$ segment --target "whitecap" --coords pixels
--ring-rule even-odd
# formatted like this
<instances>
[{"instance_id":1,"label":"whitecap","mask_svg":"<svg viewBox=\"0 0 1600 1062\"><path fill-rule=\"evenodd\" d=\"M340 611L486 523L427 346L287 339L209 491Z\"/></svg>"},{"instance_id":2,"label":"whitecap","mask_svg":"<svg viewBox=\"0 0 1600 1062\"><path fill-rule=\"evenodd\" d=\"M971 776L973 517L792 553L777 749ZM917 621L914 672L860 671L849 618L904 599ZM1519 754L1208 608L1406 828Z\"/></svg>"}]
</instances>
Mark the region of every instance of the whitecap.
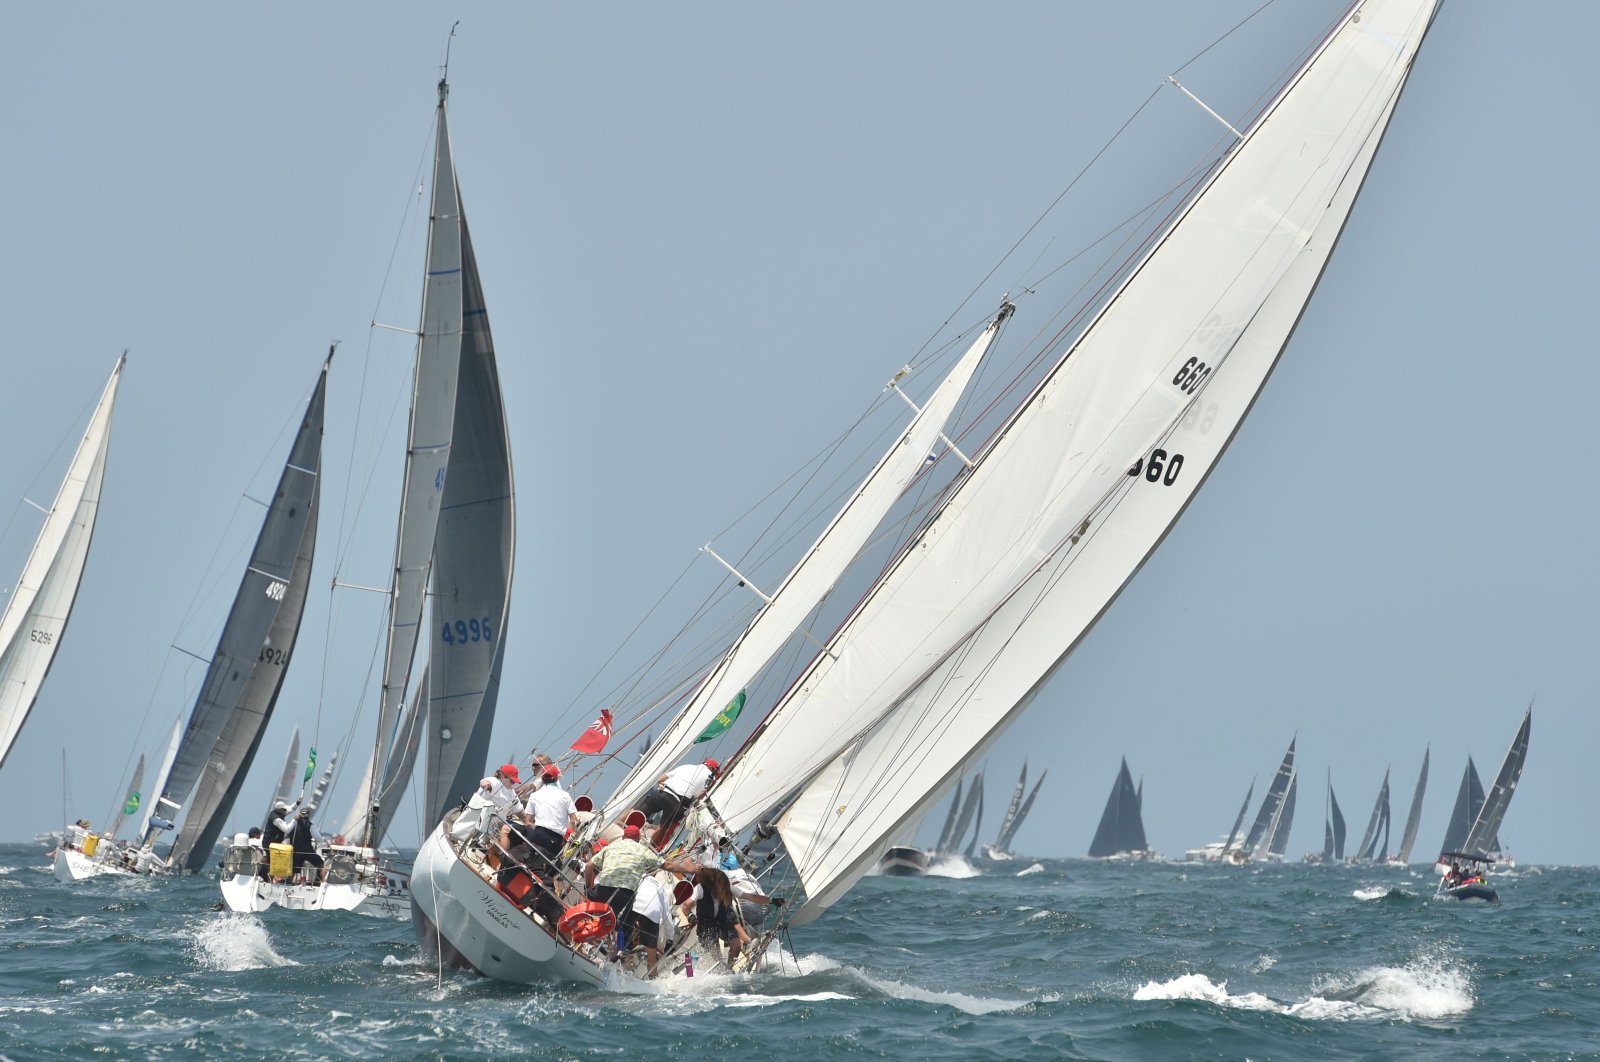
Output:
<instances>
[{"instance_id":1,"label":"whitecap","mask_svg":"<svg viewBox=\"0 0 1600 1062\"><path fill-rule=\"evenodd\" d=\"M1227 992L1227 982L1216 983L1202 973L1181 975L1164 982L1148 982L1136 990L1133 996L1134 1000L1195 1000L1240 1009L1285 1011L1284 1007L1258 992L1235 996Z\"/></svg>"},{"instance_id":2,"label":"whitecap","mask_svg":"<svg viewBox=\"0 0 1600 1062\"><path fill-rule=\"evenodd\" d=\"M1017 872L1015 876L1020 877L1042 872L1044 869L1041 863L1035 863L1022 870Z\"/></svg>"},{"instance_id":3,"label":"whitecap","mask_svg":"<svg viewBox=\"0 0 1600 1062\"><path fill-rule=\"evenodd\" d=\"M191 927L189 934L193 953L198 964L214 970L238 971L299 964L278 954L272 947L264 925L255 915L228 912L204 920Z\"/></svg>"},{"instance_id":4,"label":"whitecap","mask_svg":"<svg viewBox=\"0 0 1600 1062\"><path fill-rule=\"evenodd\" d=\"M1388 895L1391 890L1386 886L1364 886L1353 891L1352 896L1356 899L1366 901L1380 899Z\"/></svg>"},{"instance_id":5,"label":"whitecap","mask_svg":"<svg viewBox=\"0 0 1600 1062\"><path fill-rule=\"evenodd\" d=\"M930 864L925 872L926 876L959 879L965 879L980 876L981 872L960 855L949 854L939 856Z\"/></svg>"}]
</instances>

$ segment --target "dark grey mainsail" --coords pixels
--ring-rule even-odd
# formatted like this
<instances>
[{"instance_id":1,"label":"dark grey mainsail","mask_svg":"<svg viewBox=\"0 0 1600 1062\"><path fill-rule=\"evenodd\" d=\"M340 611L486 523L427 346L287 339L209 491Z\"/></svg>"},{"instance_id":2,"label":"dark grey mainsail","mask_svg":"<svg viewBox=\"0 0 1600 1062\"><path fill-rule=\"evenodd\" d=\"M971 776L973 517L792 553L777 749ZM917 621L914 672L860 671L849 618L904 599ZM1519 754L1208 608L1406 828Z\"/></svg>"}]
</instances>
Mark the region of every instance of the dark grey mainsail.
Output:
<instances>
[{"instance_id":1,"label":"dark grey mainsail","mask_svg":"<svg viewBox=\"0 0 1600 1062\"><path fill-rule=\"evenodd\" d=\"M1332 787L1330 770L1327 783L1327 806L1325 810L1325 838L1323 854L1324 862L1330 863L1343 861L1346 830L1345 822L1336 800L1336 796Z\"/></svg>"},{"instance_id":2,"label":"dark grey mainsail","mask_svg":"<svg viewBox=\"0 0 1600 1062\"><path fill-rule=\"evenodd\" d=\"M1284 857L1294 817L1298 789L1297 774L1292 777L1279 811L1275 817L1266 843L1266 850L1271 856Z\"/></svg>"},{"instance_id":3,"label":"dark grey mainsail","mask_svg":"<svg viewBox=\"0 0 1600 1062\"><path fill-rule=\"evenodd\" d=\"M310 572L310 554L314 546L318 487L328 366L325 362L272 499L232 607L170 769L163 781L153 812L173 822L205 779L173 848L174 864L194 869L208 861L211 847L237 794L236 777L244 774L276 697L291 653ZM157 832L152 825L143 842L149 846Z\"/></svg>"},{"instance_id":4,"label":"dark grey mainsail","mask_svg":"<svg viewBox=\"0 0 1600 1062\"><path fill-rule=\"evenodd\" d=\"M935 849L941 852L949 850L954 842L955 827L963 801L962 790L962 780L958 777L949 809Z\"/></svg>"},{"instance_id":5,"label":"dark grey mainsail","mask_svg":"<svg viewBox=\"0 0 1600 1062\"><path fill-rule=\"evenodd\" d=\"M438 821L450 807L475 792L487 759L503 660L515 547L515 513L509 439L489 323L467 223L462 219L464 323L451 454L438 525L434 554L427 771L423 813L426 827Z\"/></svg>"},{"instance_id":6,"label":"dark grey mainsail","mask_svg":"<svg viewBox=\"0 0 1600 1062\"><path fill-rule=\"evenodd\" d=\"M1498 830L1520 779L1528 747L1531 724L1531 709L1530 705L1497 774L1495 781L1488 792L1460 851L1473 855L1490 855L1499 853Z\"/></svg>"},{"instance_id":7,"label":"dark grey mainsail","mask_svg":"<svg viewBox=\"0 0 1600 1062\"><path fill-rule=\"evenodd\" d=\"M1297 739L1291 739L1285 755L1270 785L1242 848L1246 854L1253 853L1266 836L1287 794L1294 772L1295 744Z\"/></svg>"},{"instance_id":8,"label":"dark grey mainsail","mask_svg":"<svg viewBox=\"0 0 1600 1062\"><path fill-rule=\"evenodd\" d=\"M1017 832L1031 810L1039 789L1048 773L1048 769L1039 776L1030 792L1014 816L1011 816L997 837L994 848L1001 852L1009 852Z\"/></svg>"},{"instance_id":9,"label":"dark grey mainsail","mask_svg":"<svg viewBox=\"0 0 1600 1062\"><path fill-rule=\"evenodd\" d=\"M974 790L978 796L976 812L971 837L964 854L969 859L975 856L979 836L982 829L983 809L984 805L982 784L983 778L981 771L974 781Z\"/></svg>"},{"instance_id":10,"label":"dark grey mainsail","mask_svg":"<svg viewBox=\"0 0 1600 1062\"><path fill-rule=\"evenodd\" d=\"M1141 802L1124 757L1088 853L1092 858L1104 858L1127 853L1145 853L1148 847L1142 821Z\"/></svg>"},{"instance_id":11,"label":"dark grey mainsail","mask_svg":"<svg viewBox=\"0 0 1600 1062\"><path fill-rule=\"evenodd\" d=\"M367 797L366 845L376 847L384 836L409 782L410 766L405 753L420 741L423 722L405 711L434 553L439 514L446 485L453 441L457 384L464 331L463 217L458 196L446 118L447 82L441 79L438 86L434 169L423 299L414 371L406 461L395 554L376 743Z\"/></svg>"},{"instance_id":12,"label":"dark grey mainsail","mask_svg":"<svg viewBox=\"0 0 1600 1062\"><path fill-rule=\"evenodd\" d=\"M1026 789L1027 771L1027 765L1026 760L1022 767L1018 782L1014 790L996 836L996 841L992 847L999 849L1000 841L1019 813Z\"/></svg>"},{"instance_id":13,"label":"dark grey mainsail","mask_svg":"<svg viewBox=\"0 0 1600 1062\"><path fill-rule=\"evenodd\" d=\"M1390 772L1387 768L1366 829L1356 854L1357 861L1370 861L1382 859L1386 853L1388 840L1390 817Z\"/></svg>"},{"instance_id":14,"label":"dark grey mainsail","mask_svg":"<svg viewBox=\"0 0 1600 1062\"><path fill-rule=\"evenodd\" d=\"M234 692L234 702L214 701L207 709L222 721L203 755L203 769L167 863L190 874L205 868L259 749L294 652L317 545L318 482L322 468L322 427L328 389L328 368L334 359L330 348L280 478L243 582L222 634L222 646L233 640L243 650L254 637L253 659L242 666L239 658L229 663L230 673L244 672L241 684L219 682L216 688ZM162 800L185 803L172 784L190 741L206 742L205 730L194 725L201 706L197 704ZM286 557L290 560L287 579L276 579ZM262 585L255 581L260 576L273 576Z\"/></svg>"},{"instance_id":15,"label":"dark grey mainsail","mask_svg":"<svg viewBox=\"0 0 1600 1062\"><path fill-rule=\"evenodd\" d=\"M1430 748L1425 748L1424 758L1414 792L1401 842L1396 852L1395 861L1403 864L1408 862L1418 831L1423 799L1428 779Z\"/></svg>"},{"instance_id":16,"label":"dark grey mainsail","mask_svg":"<svg viewBox=\"0 0 1600 1062\"><path fill-rule=\"evenodd\" d=\"M962 843L966 838L975 813L981 801L982 776L981 772L972 779L953 830L946 845L941 846L939 851L943 853L955 852L961 848Z\"/></svg>"},{"instance_id":17,"label":"dark grey mainsail","mask_svg":"<svg viewBox=\"0 0 1600 1062\"><path fill-rule=\"evenodd\" d=\"M1484 791L1473 761L1469 756L1455 803L1452 810L1441 852L1461 852L1469 832L1484 802ZM1492 852L1502 850L1497 836L1492 839Z\"/></svg>"},{"instance_id":18,"label":"dark grey mainsail","mask_svg":"<svg viewBox=\"0 0 1600 1062\"><path fill-rule=\"evenodd\" d=\"M1246 795L1222 849L1224 855L1233 851L1235 842L1239 836L1239 832L1241 828L1251 800L1253 796L1253 790L1256 779L1253 777Z\"/></svg>"}]
</instances>

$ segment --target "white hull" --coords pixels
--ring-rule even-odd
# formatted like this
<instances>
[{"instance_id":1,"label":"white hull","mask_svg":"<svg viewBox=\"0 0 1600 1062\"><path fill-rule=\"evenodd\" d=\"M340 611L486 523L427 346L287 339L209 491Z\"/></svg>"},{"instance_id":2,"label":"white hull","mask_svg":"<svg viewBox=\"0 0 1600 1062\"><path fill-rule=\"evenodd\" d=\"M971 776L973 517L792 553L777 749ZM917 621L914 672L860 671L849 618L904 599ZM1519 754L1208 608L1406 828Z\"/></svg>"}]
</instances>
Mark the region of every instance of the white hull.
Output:
<instances>
[{"instance_id":1,"label":"white hull","mask_svg":"<svg viewBox=\"0 0 1600 1062\"><path fill-rule=\"evenodd\" d=\"M274 907L300 911L349 911L379 917L404 917L410 908L410 898L402 881L384 891L378 886L320 884L312 885L269 882L252 875L238 875L222 880L220 886L224 901L230 910L242 913L259 913Z\"/></svg>"},{"instance_id":2,"label":"white hull","mask_svg":"<svg viewBox=\"0 0 1600 1062\"><path fill-rule=\"evenodd\" d=\"M419 942L425 954L440 957L450 965L496 979L529 984L563 981L603 986L611 976L628 977L617 970L617 974L595 946L572 948L558 942L537 915L528 913L499 892L473 865L459 858L442 824L425 840L414 861L411 911Z\"/></svg>"},{"instance_id":3,"label":"white hull","mask_svg":"<svg viewBox=\"0 0 1600 1062\"><path fill-rule=\"evenodd\" d=\"M928 851L908 846L896 846L888 849L880 859L879 866L880 873L889 876L920 876L925 874L932 857Z\"/></svg>"},{"instance_id":4,"label":"white hull","mask_svg":"<svg viewBox=\"0 0 1600 1062\"><path fill-rule=\"evenodd\" d=\"M132 877L139 876L133 871L117 865L104 862L85 855L80 851L63 846L56 849L53 868L55 876L61 882L66 883L104 875L116 875Z\"/></svg>"}]
</instances>

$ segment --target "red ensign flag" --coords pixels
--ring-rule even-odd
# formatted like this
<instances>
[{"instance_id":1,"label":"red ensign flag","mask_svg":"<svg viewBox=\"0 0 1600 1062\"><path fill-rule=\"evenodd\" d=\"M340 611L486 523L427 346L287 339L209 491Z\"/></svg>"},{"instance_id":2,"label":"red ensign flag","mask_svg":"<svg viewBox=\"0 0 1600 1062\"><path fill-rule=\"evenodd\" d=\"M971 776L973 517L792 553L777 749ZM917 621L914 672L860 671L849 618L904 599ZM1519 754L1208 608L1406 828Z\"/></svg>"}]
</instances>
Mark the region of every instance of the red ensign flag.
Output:
<instances>
[{"instance_id":1,"label":"red ensign flag","mask_svg":"<svg viewBox=\"0 0 1600 1062\"><path fill-rule=\"evenodd\" d=\"M601 752L612 733L613 718L610 710L602 709L599 718L570 746L572 750L585 754L591 754Z\"/></svg>"}]
</instances>

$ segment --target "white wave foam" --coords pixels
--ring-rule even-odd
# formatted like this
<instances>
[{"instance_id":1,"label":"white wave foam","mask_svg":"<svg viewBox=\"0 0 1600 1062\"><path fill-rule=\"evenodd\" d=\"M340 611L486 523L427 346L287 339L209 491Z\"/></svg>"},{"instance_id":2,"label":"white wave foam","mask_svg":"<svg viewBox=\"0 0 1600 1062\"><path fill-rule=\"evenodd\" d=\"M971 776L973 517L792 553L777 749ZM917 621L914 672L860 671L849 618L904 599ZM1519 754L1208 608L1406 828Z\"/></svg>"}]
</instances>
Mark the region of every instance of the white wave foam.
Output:
<instances>
[{"instance_id":1,"label":"white wave foam","mask_svg":"<svg viewBox=\"0 0 1600 1062\"><path fill-rule=\"evenodd\" d=\"M279 955L272 947L264 925L253 915L228 912L195 924L190 931L193 952L197 962L210 969L233 971L297 965L294 961Z\"/></svg>"},{"instance_id":2,"label":"white wave foam","mask_svg":"<svg viewBox=\"0 0 1600 1062\"><path fill-rule=\"evenodd\" d=\"M1042 872L1044 869L1041 863L1035 863L1022 870L1017 872L1015 876L1020 877Z\"/></svg>"},{"instance_id":3,"label":"white wave foam","mask_svg":"<svg viewBox=\"0 0 1600 1062\"><path fill-rule=\"evenodd\" d=\"M1134 1000L1192 1000L1243 1010L1265 1010L1311 1020L1440 1020L1464 1014L1475 1004L1468 973L1441 955L1424 955L1404 967L1371 967L1350 975L1332 978L1303 1000L1283 1003L1260 993L1230 994L1225 981L1218 984L1203 974L1185 974L1163 982L1148 982L1133 993Z\"/></svg>"},{"instance_id":4,"label":"white wave foam","mask_svg":"<svg viewBox=\"0 0 1600 1062\"><path fill-rule=\"evenodd\" d=\"M925 876L964 879L980 876L980 871L974 867L962 856L955 854L948 854L937 857L927 868Z\"/></svg>"},{"instance_id":5,"label":"white wave foam","mask_svg":"<svg viewBox=\"0 0 1600 1062\"><path fill-rule=\"evenodd\" d=\"M1389 894L1390 888L1386 886L1364 886L1353 891L1352 895L1355 899L1366 901L1381 899Z\"/></svg>"}]
</instances>

